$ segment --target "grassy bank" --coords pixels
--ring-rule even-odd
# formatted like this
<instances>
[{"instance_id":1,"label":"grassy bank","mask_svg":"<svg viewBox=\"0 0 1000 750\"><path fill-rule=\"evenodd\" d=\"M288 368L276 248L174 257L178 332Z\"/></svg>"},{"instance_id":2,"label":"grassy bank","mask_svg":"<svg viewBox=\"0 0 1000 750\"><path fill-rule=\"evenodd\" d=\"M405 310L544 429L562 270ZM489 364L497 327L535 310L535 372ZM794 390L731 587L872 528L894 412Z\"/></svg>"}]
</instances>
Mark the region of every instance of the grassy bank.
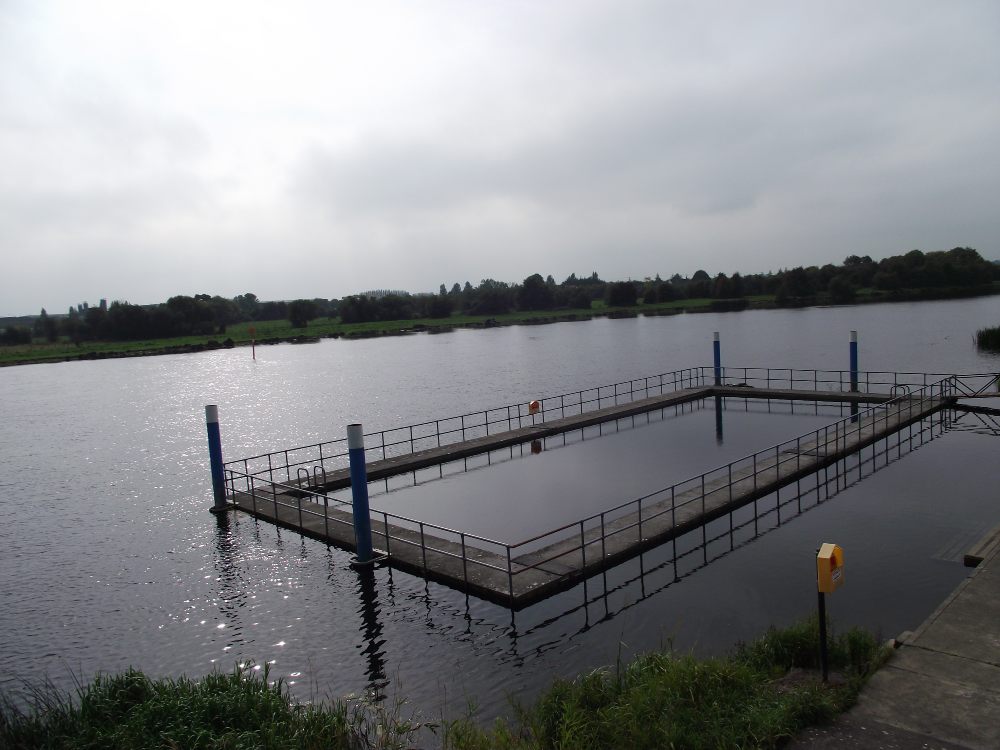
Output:
<instances>
[{"instance_id":1,"label":"grassy bank","mask_svg":"<svg viewBox=\"0 0 1000 750\"><path fill-rule=\"evenodd\" d=\"M0 748L90 749L129 750L145 748L181 748L193 750L204 748L241 748L352 750L359 748L401 748L419 728L373 704L343 701L317 706L295 704L281 682L269 686L266 672L262 675L245 668L229 674L212 674L197 682L185 678L153 680L135 669L114 676L99 676L71 697L51 688L31 690L31 710L18 709L9 698L0 699Z\"/></svg>"},{"instance_id":2,"label":"grassy bank","mask_svg":"<svg viewBox=\"0 0 1000 750\"><path fill-rule=\"evenodd\" d=\"M886 655L873 635L856 629L834 638L831 644L831 663L842 675L825 686L814 671L818 666L816 619L782 630L772 630L754 644L741 646L728 658L702 660L662 652L643 655L621 669L597 671L570 682L557 682L533 706L519 710L514 721L502 721L485 730L466 720L445 725L446 746L457 750L561 748L768 748L777 746L807 726L827 722L853 704L864 681Z\"/></svg>"},{"instance_id":3,"label":"grassy bank","mask_svg":"<svg viewBox=\"0 0 1000 750\"><path fill-rule=\"evenodd\" d=\"M828 721L851 705L867 676L885 656L874 636L854 629L831 640L831 665L842 674L826 686L817 677L817 622L813 620L781 630L772 630L755 643L739 646L729 658L703 660L662 651L645 655L618 669L599 670L572 681L557 681L531 707L516 707L514 718L484 729L468 719L445 722L432 732L390 710L368 704L343 702L313 706L295 705L281 684L268 686L267 677L246 671L211 675L196 683L186 679L153 681L138 671L99 677L71 699L50 690L34 691L34 708L23 713L6 700L0 704L0 746L7 748L398 748L439 744L452 750L560 748L774 747L806 726Z\"/></svg>"}]
</instances>

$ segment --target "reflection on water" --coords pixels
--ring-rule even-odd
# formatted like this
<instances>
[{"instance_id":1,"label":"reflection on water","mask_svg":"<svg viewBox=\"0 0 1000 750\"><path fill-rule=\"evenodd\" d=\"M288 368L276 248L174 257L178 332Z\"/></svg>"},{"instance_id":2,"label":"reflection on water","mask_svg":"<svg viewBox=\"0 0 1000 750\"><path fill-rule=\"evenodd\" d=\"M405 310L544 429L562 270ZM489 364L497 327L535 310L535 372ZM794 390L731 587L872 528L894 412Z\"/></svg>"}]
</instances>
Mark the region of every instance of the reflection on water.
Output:
<instances>
[{"instance_id":1,"label":"reflection on water","mask_svg":"<svg viewBox=\"0 0 1000 750\"><path fill-rule=\"evenodd\" d=\"M982 421L963 415L945 436L917 449L920 454L854 480L849 466L850 489L798 516L796 502L770 514L762 503L753 518L733 516L734 535L725 521L668 545L515 615L508 610L396 571L374 569L366 580L349 566L349 554L239 515L217 518L206 511L211 501L204 432L204 403L219 403L224 451L229 458L339 436L348 422L388 427L709 362L712 330L722 331L723 364L839 369L847 365L847 331L860 330L862 368L937 371L996 371L1000 360L976 353L968 330L995 316L996 299L949 302L612 320L386 339L260 348L255 363L244 350L0 369L3 417L0 423L0 589L5 593L0 615L0 689L48 676L67 689L97 673L135 666L157 675L198 675L252 660L307 701L369 689L385 696L397 688L426 717L462 713L471 699L486 717L505 711L509 694L528 698L555 676L572 676L666 643L711 654L810 612L815 605L813 556L818 541L835 541L845 548L851 578L829 603L837 625L863 624L890 636L920 623L967 572L954 558L996 523L996 438ZM677 421L690 420L690 432L665 452L653 428L627 426L599 441L641 458L630 478L638 495L674 470L691 475L685 455L741 453L765 429L784 430L807 415L741 418L724 402L722 444L713 404ZM548 496L564 497L578 487L577 446L543 443L542 453L518 458L513 474L537 464ZM456 512L475 513L476 491L453 502ZM580 460L600 467L604 450ZM402 498L413 487L384 496Z\"/></svg>"},{"instance_id":2,"label":"reflection on water","mask_svg":"<svg viewBox=\"0 0 1000 750\"><path fill-rule=\"evenodd\" d=\"M355 570L358 577L358 594L360 602L359 612L361 616L362 624L361 633L363 641L362 652L367 659L366 674L369 692L377 699L384 697L384 690L387 685L383 648L382 627L379 617L380 607L373 566L358 566Z\"/></svg>"}]
</instances>

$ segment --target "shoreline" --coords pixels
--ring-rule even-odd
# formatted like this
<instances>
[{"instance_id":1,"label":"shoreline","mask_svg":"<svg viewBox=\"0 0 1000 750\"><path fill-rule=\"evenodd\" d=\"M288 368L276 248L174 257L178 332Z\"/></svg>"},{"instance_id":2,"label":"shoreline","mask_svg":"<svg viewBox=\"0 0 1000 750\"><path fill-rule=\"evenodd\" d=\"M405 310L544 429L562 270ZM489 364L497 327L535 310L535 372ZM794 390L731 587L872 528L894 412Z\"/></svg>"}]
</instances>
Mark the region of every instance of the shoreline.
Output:
<instances>
[{"instance_id":1,"label":"shoreline","mask_svg":"<svg viewBox=\"0 0 1000 750\"><path fill-rule=\"evenodd\" d=\"M255 341L256 345L317 343L327 338L351 340L420 334L439 334L451 332L458 328L477 329L524 325L545 325L564 322L582 322L600 318L664 317L685 314L718 313L736 313L752 310L787 310L907 302L926 302L1000 295L1000 287L989 290L976 290L968 295L922 296L905 293L893 298L884 296L864 298L843 304L811 302L799 305L776 305L773 297L726 300L703 299L634 307L555 311L524 311L492 316L456 316L457 320L442 318L426 323L405 320L372 322L355 324L328 323L343 330L308 332L308 328L292 334L267 335ZM85 345L78 345L79 353L62 353L51 356L27 356L0 361L0 367L194 353L249 346L253 343L246 332L238 334L239 341L225 334L205 335L202 341L170 344L177 339L163 339L163 345L152 344L147 347L127 348L131 342L89 342ZM234 324L232 328L245 328L253 323ZM91 347L95 345L109 346L103 350ZM217 336L226 336L221 342Z\"/></svg>"}]
</instances>

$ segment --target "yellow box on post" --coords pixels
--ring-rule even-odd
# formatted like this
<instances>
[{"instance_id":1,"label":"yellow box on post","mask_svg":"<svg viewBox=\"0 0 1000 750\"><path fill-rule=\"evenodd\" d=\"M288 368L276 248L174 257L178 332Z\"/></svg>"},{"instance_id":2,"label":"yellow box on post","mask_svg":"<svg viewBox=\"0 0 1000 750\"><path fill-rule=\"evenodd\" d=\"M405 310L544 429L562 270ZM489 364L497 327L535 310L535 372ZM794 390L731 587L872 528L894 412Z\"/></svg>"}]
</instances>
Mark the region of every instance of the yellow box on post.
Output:
<instances>
[{"instance_id":1,"label":"yellow box on post","mask_svg":"<svg viewBox=\"0 0 1000 750\"><path fill-rule=\"evenodd\" d=\"M817 584L819 593L832 593L844 583L844 557L842 548L836 544L823 543L817 554Z\"/></svg>"}]
</instances>

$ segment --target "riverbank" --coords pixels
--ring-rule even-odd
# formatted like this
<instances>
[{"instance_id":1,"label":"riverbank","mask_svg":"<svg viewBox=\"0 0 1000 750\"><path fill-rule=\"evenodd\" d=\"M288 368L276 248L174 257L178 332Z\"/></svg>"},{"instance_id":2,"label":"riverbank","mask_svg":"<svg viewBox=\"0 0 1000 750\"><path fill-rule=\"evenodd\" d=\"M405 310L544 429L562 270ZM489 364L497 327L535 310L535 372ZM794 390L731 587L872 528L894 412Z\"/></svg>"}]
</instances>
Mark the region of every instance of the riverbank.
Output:
<instances>
[{"instance_id":1,"label":"riverbank","mask_svg":"<svg viewBox=\"0 0 1000 750\"><path fill-rule=\"evenodd\" d=\"M91 341L74 344L68 341L0 346L0 367L7 366L82 360L110 359L198 352L241 346L287 343L304 344L317 342L324 338L356 339L389 336L402 336L420 333L437 334L460 328L477 329L516 325L541 325L560 322L584 321L602 317L618 318L696 313L832 306L832 301L822 298L810 298L779 306L774 295L761 295L734 299L686 299L625 307L610 307L599 301L590 308L514 312L494 315L473 315L455 314L445 318L429 318L344 324L337 318L321 318L313 320L304 328L294 328L288 320L257 321L230 325L225 333L177 338L134 341ZM905 290L889 293L871 289L861 290L850 305L896 302L928 301L1000 294L1000 282L995 282L989 289L978 287L965 293L934 294Z\"/></svg>"},{"instance_id":2,"label":"riverbank","mask_svg":"<svg viewBox=\"0 0 1000 750\"><path fill-rule=\"evenodd\" d=\"M884 657L884 650L870 633L855 629L832 638L829 658L839 674L826 685L816 675L818 625L815 619L780 630L771 630L755 643L739 645L728 658L702 660L665 651L642 655L630 663L554 683L532 707L515 707L515 717L483 729L469 718L426 724L404 715L405 706L350 700L307 706L294 704L281 683L268 685L268 674L245 668L227 675L215 674L200 680L152 680L138 671L99 677L71 697L42 689L33 692L33 709L20 712L9 698L0 702L0 745L12 748L78 748L247 747L402 748L429 741L449 749L590 747L629 748L773 747L810 724L829 721L852 705L863 683Z\"/></svg>"}]
</instances>

